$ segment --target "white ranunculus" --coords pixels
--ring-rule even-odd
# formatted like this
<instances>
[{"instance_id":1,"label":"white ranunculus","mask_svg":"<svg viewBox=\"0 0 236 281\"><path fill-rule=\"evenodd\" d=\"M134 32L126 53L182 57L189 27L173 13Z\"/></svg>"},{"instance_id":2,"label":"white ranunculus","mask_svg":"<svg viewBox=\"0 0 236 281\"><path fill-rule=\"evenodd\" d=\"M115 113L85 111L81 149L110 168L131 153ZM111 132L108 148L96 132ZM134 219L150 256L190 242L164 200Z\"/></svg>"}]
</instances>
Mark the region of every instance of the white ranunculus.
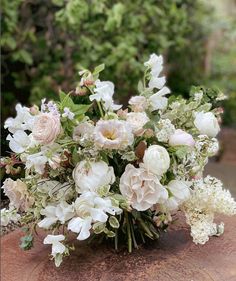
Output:
<instances>
[{"instance_id":1,"label":"white ranunculus","mask_svg":"<svg viewBox=\"0 0 236 281\"><path fill-rule=\"evenodd\" d=\"M185 145L190 146L194 146L195 142L192 136L188 133L180 129L176 129L178 130L175 130L174 134L172 134L169 138L169 145L172 146Z\"/></svg>"},{"instance_id":2,"label":"white ranunculus","mask_svg":"<svg viewBox=\"0 0 236 281\"><path fill-rule=\"evenodd\" d=\"M133 165L129 164L126 167L125 171L121 177L120 182L120 189L121 193L127 200L133 208L139 211L144 211L150 208L155 204L159 203L163 203L168 197L168 193L166 189L161 185L157 177L153 174L149 173L146 169L142 168L135 168Z\"/></svg>"},{"instance_id":3,"label":"white ranunculus","mask_svg":"<svg viewBox=\"0 0 236 281\"><path fill-rule=\"evenodd\" d=\"M6 128L12 133L14 133L19 130L27 130L32 131L35 117L30 114L30 109L26 107L22 107L22 105L21 104L17 104L15 108L16 108L16 110L17 114L15 118L10 117L5 121L4 128Z\"/></svg>"},{"instance_id":4,"label":"white ranunculus","mask_svg":"<svg viewBox=\"0 0 236 281\"><path fill-rule=\"evenodd\" d=\"M9 134L6 139L9 140L9 146L12 151L16 153L23 153L29 147L31 143L31 139L30 138L25 132L21 130L17 130L12 136Z\"/></svg>"},{"instance_id":5,"label":"white ranunculus","mask_svg":"<svg viewBox=\"0 0 236 281\"><path fill-rule=\"evenodd\" d=\"M6 196L10 199L10 205L18 210L19 209L23 211L25 211L33 204L34 200L29 194L28 189L27 191L27 186L24 182L19 179L18 179L15 181L9 178L7 178L4 182L2 187Z\"/></svg>"},{"instance_id":6,"label":"white ranunculus","mask_svg":"<svg viewBox=\"0 0 236 281\"><path fill-rule=\"evenodd\" d=\"M131 112L126 115L126 120L130 125L132 128L134 134L138 134L143 128L143 126L150 120L145 112Z\"/></svg>"},{"instance_id":7,"label":"white ranunculus","mask_svg":"<svg viewBox=\"0 0 236 281\"><path fill-rule=\"evenodd\" d=\"M124 149L128 146L133 144L134 138L132 131L132 129L128 123L127 122L113 119L111 120L102 120L98 121L95 127L94 132L94 139L95 145L97 148L104 149Z\"/></svg>"},{"instance_id":8,"label":"white ranunculus","mask_svg":"<svg viewBox=\"0 0 236 281\"><path fill-rule=\"evenodd\" d=\"M143 112L147 107L147 101L145 97L143 96L134 96L130 98L129 103L131 106L132 111L135 112Z\"/></svg>"},{"instance_id":9,"label":"white ranunculus","mask_svg":"<svg viewBox=\"0 0 236 281\"><path fill-rule=\"evenodd\" d=\"M170 93L170 89L165 86L163 88L156 93L149 97L149 101L151 106L152 111L157 110L162 110L166 108L168 103L168 99L164 96L169 93Z\"/></svg>"},{"instance_id":10,"label":"white ranunculus","mask_svg":"<svg viewBox=\"0 0 236 281\"><path fill-rule=\"evenodd\" d=\"M94 90L95 94L89 96L89 98L91 101L95 100L101 102L99 101L103 101L104 103L103 105L106 110L111 110L111 111L120 109L123 106L114 104L113 98L114 92L114 85L112 82L108 81L104 81L96 80L95 83L95 88Z\"/></svg>"},{"instance_id":11,"label":"white ranunculus","mask_svg":"<svg viewBox=\"0 0 236 281\"><path fill-rule=\"evenodd\" d=\"M205 112L207 113L201 112L199 112L195 114L195 117L194 124L201 134L204 134L210 137L215 137L218 133L220 130L220 128L218 122L216 118L212 112Z\"/></svg>"},{"instance_id":12,"label":"white ranunculus","mask_svg":"<svg viewBox=\"0 0 236 281\"><path fill-rule=\"evenodd\" d=\"M84 160L84 161L79 162L76 166L73 171L73 178L75 182L77 189L78 192L91 191L96 191L100 187L107 186L115 182L115 176L114 172L113 167L108 166L106 162L102 161L96 162L88 162Z\"/></svg>"},{"instance_id":13,"label":"white ranunculus","mask_svg":"<svg viewBox=\"0 0 236 281\"><path fill-rule=\"evenodd\" d=\"M147 170L147 171L152 173L158 176L162 176L168 169L170 165L170 158L168 153L166 149L163 147L159 145L151 145L146 150L144 154L143 161L143 165Z\"/></svg>"},{"instance_id":14,"label":"white ranunculus","mask_svg":"<svg viewBox=\"0 0 236 281\"><path fill-rule=\"evenodd\" d=\"M36 118L34 124L33 131L32 129L32 134L35 140L44 145L53 143L61 131L61 127L60 120L59 116L55 115L51 113L40 113Z\"/></svg>"}]
</instances>

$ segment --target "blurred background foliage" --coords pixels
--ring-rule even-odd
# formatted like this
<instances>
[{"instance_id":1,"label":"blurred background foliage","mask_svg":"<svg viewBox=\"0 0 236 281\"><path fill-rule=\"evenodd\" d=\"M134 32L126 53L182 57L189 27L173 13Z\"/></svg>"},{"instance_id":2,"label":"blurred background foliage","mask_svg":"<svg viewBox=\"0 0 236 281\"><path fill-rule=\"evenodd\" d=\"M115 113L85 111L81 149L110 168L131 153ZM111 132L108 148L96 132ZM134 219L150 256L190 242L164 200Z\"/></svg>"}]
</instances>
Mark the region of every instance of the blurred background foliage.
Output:
<instances>
[{"instance_id":1,"label":"blurred background foliage","mask_svg":"<svg viewBox=\"0 0 236 281\"><path fill-rule=\"evenodd\" d=\"M168 77L168 84L174 94L182 94L187 96L191 85L203 85L219 87L229 98L225 103L225 112L224 121L226 125L234 126L236 122L236 19L236 0L194 0L131 0L26 0L1 0L1 14L2 34L1 38L2 58L2 74L1 78L2 92L2 118L3 122L9 115L14 115L14 106L17 101L26 104L34 103L38 104L43 97L56 98L59 88L68 91L74 89L78 76L78 70L82 67L91 68L105 61L106 68L102 75L102 80L112 80L116 85L116 98L125 102L130 95L135 94L137 84L143 69L143 63L152 52L164 54L166 63L166 73Z\"/></svg>"}]
</instances>

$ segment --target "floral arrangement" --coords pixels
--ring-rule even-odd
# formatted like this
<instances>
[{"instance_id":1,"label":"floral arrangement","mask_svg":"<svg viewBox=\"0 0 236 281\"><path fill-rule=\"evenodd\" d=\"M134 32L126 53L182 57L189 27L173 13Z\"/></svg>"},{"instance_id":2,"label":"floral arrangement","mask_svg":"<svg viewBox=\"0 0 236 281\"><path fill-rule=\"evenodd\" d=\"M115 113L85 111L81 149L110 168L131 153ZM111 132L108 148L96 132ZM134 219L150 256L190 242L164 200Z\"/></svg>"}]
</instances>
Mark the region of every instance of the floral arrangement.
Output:
<instances>
[{"instance_id":1,"label":"floral arrangement","mask_svg":"<svg viewBox=\"0 0 236 281\"><path fill-rule=\"evenodd\" d=\"M19 220L24 226L25 235L21 240L21 248L30 249L33 245L33 235L37 226L46 230L44 244L52 244L51 256L55 261L56 266L60 265L64 256L68 256L73 247L68 238L71 232L76 234L78 240L113 239L116 250L123 240L130 252L146 239L156 239L174 218L177 210L183 211L191 228L191 235L195 243L203 244L208 241L210 236L222 234L224 227L223 223L217 225L214 221L214 213L222 213L228 215L236 215L236 203L228 191L223 189L222 184L218 179L208 176L203 179L203 170L209 158L217 153L219 148L216 136L220 130L219 123L222 110L217 103L225 97L219 90L200 87L192 87L189 100L171 95L167 98L171 91L165 86L166 78L160 75L163 69L163 57L152 54L149 60L144 63L144 76L138 85L139 95L130 98L128 108L124 109L113 101L114 85L111 81L99 81L99 74L104 69L104 65L97 66L92 73L88 70L79 71L81 79L75 90L67 94L59 91L59 101L50 101L42 100L41 107L34 106L30 108L16 104L17 117L6 119L5 126L9 131L7 138L12 154L8 157L1 159L1 166L5 168L7 174L15 175L24 173L20 179L14 180L8 177L4 182L2 188L10 200L9 209L1 210L1 223L6 226L9 222Z\"/></svg>"}]
</instances>

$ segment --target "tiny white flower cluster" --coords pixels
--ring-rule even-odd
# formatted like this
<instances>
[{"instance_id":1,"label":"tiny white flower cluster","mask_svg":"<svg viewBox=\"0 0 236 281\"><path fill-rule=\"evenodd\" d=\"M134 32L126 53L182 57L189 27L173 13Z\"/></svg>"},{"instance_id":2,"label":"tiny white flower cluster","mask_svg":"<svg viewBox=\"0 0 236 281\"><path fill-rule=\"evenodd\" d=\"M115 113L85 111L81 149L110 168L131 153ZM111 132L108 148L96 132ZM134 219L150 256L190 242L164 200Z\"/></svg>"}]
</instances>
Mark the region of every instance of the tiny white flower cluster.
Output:
<instances>
[{"instance_id":1,"label":"tiny white flower cluster","mask_svg":"<svg viewBox=\"0 0 236 281\"><path fill-rule=\"evenodd\" d=\"M115 88L112 82L99 80L99 73L105 66L101 65L92 72L86 70L80 71L81 79L75 91L65 94L60 90L58 102L42 100L41 108L34 106L29 108L16 105L16 118L7 118L4 127L10 131L7 137L12 155L1 160L8 173L19 171L20 166L25 168L25 177L14 181L9 178L4 181L2 188L10 200L9 209L2 209L2 225L19 219L18 210L23 214L19 222L27 225L29 230L38 226L50 232L44 239L44 244L52 244L52 256L57 267L61 264L63 257L68 255L72 247L68 238L70 232L76 233L78 240L84 240L95 235L101 235L115 240L116 247L121 233L126 236L129 252L140 242L138 238L146 236L152 239L159 238L159 232L172 221L172 213L179 209L183 210L191 227L191 234L195 243L203 244L213 235L220 235L223 230L223 224L217 226L214 222L214 213L235 214L236 204L228 191L223 190L220 182L210 177L203 179L202 174L209 157L214 156L219 148L216 136L219 131L218 114L210 102L205 103L202 90L197 89L193 97L188 100L181 98L166 98L170 91L165 85L166 81L165 77L160 75L163 69L163 58L153 53L148 61L144 63L145 69L144 76L139 85L139 95L130 98L128 108L121 109L122 105L117 105L113 99ZM34 241L30 230L23 241L22 248L29 249ZM77 95L76 100L80 100L82 95L86 104L76 104L72 95Z\"/></svg>"}]
</instances>

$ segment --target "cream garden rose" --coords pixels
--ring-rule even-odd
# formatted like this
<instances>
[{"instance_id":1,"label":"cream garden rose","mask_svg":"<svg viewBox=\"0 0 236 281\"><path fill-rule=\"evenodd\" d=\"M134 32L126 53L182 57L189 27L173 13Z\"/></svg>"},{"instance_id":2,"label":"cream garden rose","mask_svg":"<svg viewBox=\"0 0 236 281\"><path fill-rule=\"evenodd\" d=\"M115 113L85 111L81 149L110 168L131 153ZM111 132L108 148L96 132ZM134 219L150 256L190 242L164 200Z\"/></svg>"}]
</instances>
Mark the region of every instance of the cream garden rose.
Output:
<instances>
[{"instance_id":1,"label":"cream garden rose","mask_svg":"<svg viewBox=\"0 0 236 281\"><path fill-rule=\"evenodd\" d=\"M129 112L126 117L126 121L129 123L132 128L134 134L138 134L143 130L143 126L149 121L149 119L146 113L142 112Z\"/></svg>"},{"instance_id":2,"label":"cream garden rose","mask_svg":"<svg viewBox=\"0 0 236 281\"><path fill-rule=\"evenodd\" d=\"M59 116L55 115L51 113L40 113L36 118L35 122L33 127L32 134L35 140L42 144L46 145L47 144L53 143L61 131L61 127L60 120Z\"/></svg>"},{"instance_id":3,"label":"cream garden rose","mask_svg":"<svg viewBox=\"0 0 236 281\"><path fill-rule=\"evenodd\" d=\"M158 176L162 176L168 169L170 165L170 158L168 153L166 149L163 147L159 145L151 145L146 150L144 154L143 161L143 165L147 170L147 171L152 173Z\"/></svg>"},{"instance_id":4,"label":"cream garden rose","mask_svg":"<svg viewBox=\"0 0 236 281\"><path fill-rule=\"evenodd\" d=\"M115 182L115 176L114 172L113 167L109 167L106 162L102 161L96 162L91 162L93 161L88 162L84 160L84 161L79 162L76 166L73 171L73 178L79 192L90 191L96 191L100 187L107 186Z\"/></svg>"},{"instance_id":5,"label":"cream garden rose","mask_svg":"<svg viewBox=\"0 0 236 281\"><path fill-rule=\"evenodd\" d=\"M157 203L163 203L168 197L168 193L166 189L161 185L156 175L150 173L144 168L135 168L132 164L128 164L123 174L120 179L120 189L121 193L127 200L131 206L135 209L139 211L144 211L150 208Z\"/></svg>"},{"instance_id":6,"label":"cream garden rose","mask_svg":"<svg viewBox=\"0 0 236 281\"><path fill-rule=\"evenodd\" d=\"M124 149L128 146L132 144L134 140L134 135L133 137L132 129L128 123L127 122L113 119L111 120L102 120L98 121L95 127L94 132L94 138L95 144L98 148L103 149Z\"/></svg>"},{"instance_id":7,"label":"cream garden rose","mask_svg":"<svg viewBox=\"0 0 236 281\"><path fill-rule=\"evenodd\" d=\"M219 133L220 129L220 127L216 118L212 112L207 112L205 113L203 112L199 112L195 114L195 117L194 124L201 134L204 134L210 137L214 137Z\"/></svg>"},{"instance_id":8,"label":"cream garden rose","mask_svg":"<svg viewBox=\"0 0 236 281\"><path fill-rule=\"evenodd\" d=\"M174 134L172 134L169 138L169 144L170 146L185 145L190 146L194 146L195 142L192 136L188 133L180 129L176 129L178 130L175 130Z\"/></svg>"}]
</instances>

